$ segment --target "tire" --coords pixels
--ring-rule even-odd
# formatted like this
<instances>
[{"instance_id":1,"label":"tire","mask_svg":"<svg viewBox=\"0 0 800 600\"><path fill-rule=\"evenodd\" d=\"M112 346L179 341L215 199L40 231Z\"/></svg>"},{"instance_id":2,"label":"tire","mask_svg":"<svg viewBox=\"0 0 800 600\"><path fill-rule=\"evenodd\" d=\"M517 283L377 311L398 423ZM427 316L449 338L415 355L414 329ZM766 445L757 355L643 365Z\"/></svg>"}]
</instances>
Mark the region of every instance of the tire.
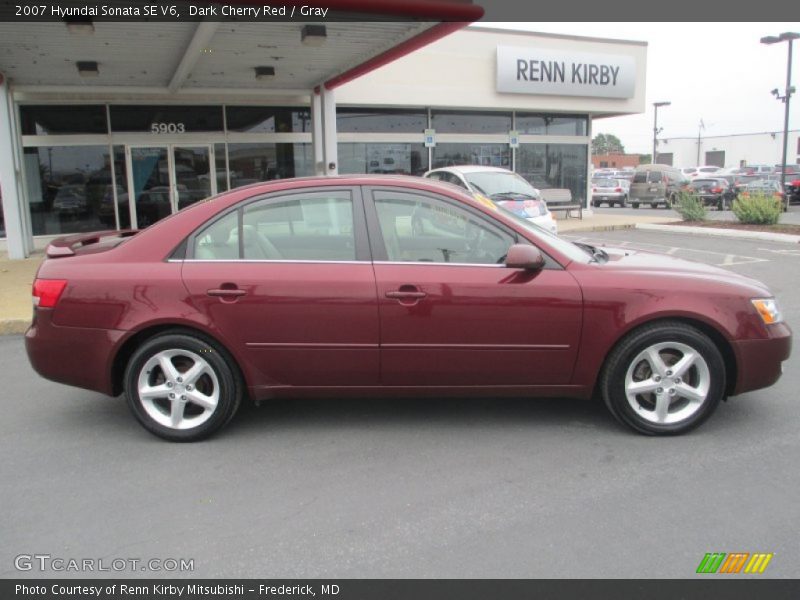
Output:
<instances>
[{"instance_id":1,"label":"tire","mask_svg":"<svg viewBox=\"0 0 800 600\"><path fill-rule=\"evenodd\" d=\"M651 435L678 435L689 431L699 425L713 413L723 396L726 385L725 364L719 349L706 334L684 323L667 321L641 327L633 331L619 342L609 356L600 378L600 390L607 407L616 419L640 433ZM694 353L694 359L685 370L678 362ZM641 393L628 393L635 384L641 389ZM673 368L677 364L681 373L675 373ZM654 360L662 363L653 368Z\"/></svg>"},{"instance_id":2,"label":"tire","mask_svg":"<svg viewBox=\"0 0 800 600\"><path fill-rule=\"evenodd\" d=\"M199 335L179 330L172 330L159 335L144 342L131 356L124 375L124 387L129 407L139 422L150 432L169 441L180 442L198 441L211 435L224 426L233 418L241 403L244 388L238 369L229 354L215 343ZM143 399L141 392L147 388L151 388L149 396ZM174 369L167 378L168 364ZM192 374L192 369L198 372L196 376Z\"/></svg>"},{"instance_id":3,"label":"tire","mask_svg":"<svg viewBox=\"0 0 800 600\"><path fill-rule=\"evenodd\" d=\"M637 202L633 202L631 205L633 209L638 209L639 207L639 203Z\"/></svg>"},{"instance_id":4,"label":"tire","mask_svg":"<svg viewBox=\"0 0 800 600\"><path fill-rule=\"evenodd\" d=\"M594 208L598 208L600 207L600 203L598 202L593 202L593 206Z\"/></svg>"}]
</instances>

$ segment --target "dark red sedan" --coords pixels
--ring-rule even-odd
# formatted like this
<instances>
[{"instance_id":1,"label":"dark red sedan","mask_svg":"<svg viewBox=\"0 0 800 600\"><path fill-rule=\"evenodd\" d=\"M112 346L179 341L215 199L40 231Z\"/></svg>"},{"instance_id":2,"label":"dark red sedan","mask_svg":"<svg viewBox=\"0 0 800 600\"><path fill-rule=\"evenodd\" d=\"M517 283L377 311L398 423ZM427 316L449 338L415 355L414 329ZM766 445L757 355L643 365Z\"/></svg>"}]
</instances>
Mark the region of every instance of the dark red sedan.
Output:
<instances>
[{"instance_id":1,"label":"dark red sedan","mask_svg":"<svg viewBox=\"0 0 800 600\"><path fill-rule=\"evenodd\" d=\"M241 188L193 205L141 232L109 232L61 238L50 245L33 287L35 315L25 341L33 367L45 378L113 395L125 393L134 415L151 432L176 442L201 439L228 423L244 398L258 401L281 397L490 396L602 397L615 417L643 434L677 434L693 428L710 415L723 397L773 385L791 351L791 334L770 291L762 283L725 270L657 254L569 243L505 211L481 203L457 187L425 179L381 175L284 180Z\"/></svg>"}]
</instances>

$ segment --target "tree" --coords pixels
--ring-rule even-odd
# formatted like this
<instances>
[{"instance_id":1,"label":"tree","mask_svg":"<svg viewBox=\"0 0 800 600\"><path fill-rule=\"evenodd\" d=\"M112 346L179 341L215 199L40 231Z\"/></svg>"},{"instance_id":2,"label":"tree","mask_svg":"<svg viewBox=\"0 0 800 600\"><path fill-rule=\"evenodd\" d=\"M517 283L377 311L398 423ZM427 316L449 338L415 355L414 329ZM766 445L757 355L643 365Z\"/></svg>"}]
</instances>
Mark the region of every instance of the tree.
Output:
<instances>
[{"instance_id":1,"label":"tree","mask_svg":"<svg viewBox=\"0 0 800 600\"><path fill-rule=\"evenodd\" d=\"M611 134L598 133L592 141L592 153L595 155L602 155L616 153L621 154L625 153L624 147L620 139Z\"/></svg>"}]
</instances>

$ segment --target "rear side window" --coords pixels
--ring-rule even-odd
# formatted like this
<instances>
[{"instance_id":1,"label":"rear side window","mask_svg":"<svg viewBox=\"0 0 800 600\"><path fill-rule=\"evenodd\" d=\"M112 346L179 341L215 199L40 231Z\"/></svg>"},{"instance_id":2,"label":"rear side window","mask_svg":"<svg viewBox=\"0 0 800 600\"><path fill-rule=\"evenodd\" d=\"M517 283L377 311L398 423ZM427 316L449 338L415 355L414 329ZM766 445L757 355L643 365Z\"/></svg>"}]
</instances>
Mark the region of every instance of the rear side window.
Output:
<instances>
[{"instance_id":1,"label":"rear side window","mask_svg":"<svg viewBox=\"0 0 800 600\"><path fill-rule=\"evenodd\" d=\"M253 203L243 209L243 255L245 259L272 260L355 261L355 245L353 211L353 203L349 190L297 194L283 201L277 201L273 198Z\"/></svg>"},{"instance_id":2,"label":"rear side window","mask_svg":"<svg viewBox=\"0 0 800 600\"><path fill-rule=\"evenodd\" d=\"M239 258L238 233L238 213L234 211L208 226L194 238L193 258L200 260L230 260Z\"/></svg>"}]
</instances>

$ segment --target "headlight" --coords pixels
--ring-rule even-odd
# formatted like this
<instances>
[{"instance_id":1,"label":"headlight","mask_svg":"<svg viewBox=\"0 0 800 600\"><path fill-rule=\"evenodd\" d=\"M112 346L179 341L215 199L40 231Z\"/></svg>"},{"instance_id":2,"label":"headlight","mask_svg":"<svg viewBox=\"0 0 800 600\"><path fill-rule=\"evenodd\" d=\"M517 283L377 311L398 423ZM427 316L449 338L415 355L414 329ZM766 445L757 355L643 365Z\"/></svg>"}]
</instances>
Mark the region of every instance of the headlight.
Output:
<instances>
[{"instance_id":1,"label":"headlight","mask_svg":"<svg viewBox=\"0 0 800 600\"><path fill-rule=\"evenodd\" d=\"M780 322L783 320L782 315L775 298L759 298L750 300L765 324L772 324Z\"/></svg>"}]
</instances>

